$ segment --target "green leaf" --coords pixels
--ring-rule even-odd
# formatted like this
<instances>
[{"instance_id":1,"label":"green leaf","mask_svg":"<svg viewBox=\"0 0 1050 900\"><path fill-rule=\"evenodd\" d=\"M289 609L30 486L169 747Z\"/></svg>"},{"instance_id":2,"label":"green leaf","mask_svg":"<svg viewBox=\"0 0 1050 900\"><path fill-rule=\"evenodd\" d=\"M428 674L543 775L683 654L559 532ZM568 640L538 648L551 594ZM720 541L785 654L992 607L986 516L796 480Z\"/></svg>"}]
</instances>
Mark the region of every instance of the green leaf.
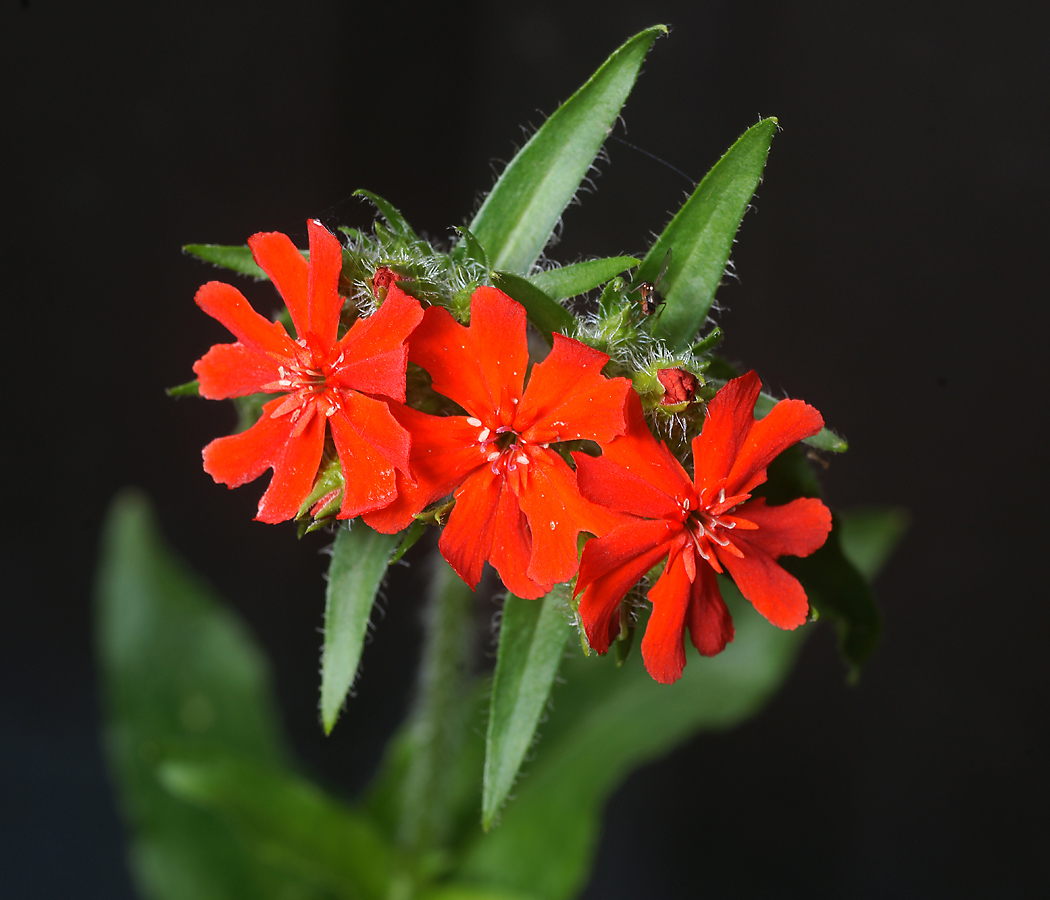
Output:
<instances>
[{"instance_id":1,"label":"green leaf","mask_svg":"<svg viewBox=\"0 0 1050 900\"><path fill-rule=\"evenodd\" d=\"M166 395L170 397L179 397L188 396L199 397L199 381L195 380L165 389Z\"/></svg>"},{"instance_id":2,"label":"green leaf","mask_svg":"<svg viewBox=\"0 0 1050 900\"><path fill-rule=\"evenodd\" d=\"M634 767L663 754L697 730L727 729L755 712L784 681L805 631L781 632L758 615L727 580L720 580L722 591L733 612L737 631L735 641L720 656L706 660L691 650L683 678L673 686L659 685L647 675L637 652L618 670L612 656L584 658L578 649L563 666L551 716L544 729L543 740L525 778L516 786L516 797L503 812L500 826L469 845L456 877L534 894L552 900L574 897L585 880L596 845L602 808L608 795Z\"/></svg>"},{"instance_id":3,"label":"green leaf","mask_svg":"<svg viewBox=\"0 0 1050 900\"><path fill-rule=\"evenodd\" d=\"M130 863L141 895L159 900L232 900L249 896L263 900L317 896L298 880L252 856L224 822L171 796L155 779L156 767L175 744L184 753L232 753L275 767L284 757L271 700L267 663L240 621L162 545L145 497L128 491L114 501L105 525L96 589L98 654L105 711L105 744L130 834Z\"/></svg>"},{"instance_id":4,"label":"green leaf","mask_svg":"<svg viewBox=\"0 0 1050 900\"><path fill-rule=\"evenodd\" d=\"M343 897L379 900L387 896L388 887L397 868L393 850L368 818L334 801L313 784L297 776L242 759L227 757L209 760L168 760L159 768L160 783L183 801L223 815L259 853L301 873L302 877Z\"/></svg>"},{"instance_id":5,"label":"green leaf","mask_svg":"<svg viewBox=\"0 0 1050 900\"><path fill-rule=\"evenodd\" d=\"M673 251L671 261L659 285L665 303L656 330L657 335L667 341L673 351L689 347L705 320L724 272L735 234L760 179L777 122L776 118L769 118L748 129L707 174L649 250L638 271L635 281L655 281L669 248Z\"/></svg>"},{"instance_id":6,"label":"green leaf","mask_svg":"<svg viewBox=\"0 0 1050 900\"><path fill-rule=\"evenodd\" d=\"M842 512L840 518L840 540L844 554L869 582L874 580L903 538L910 525L911 517L908 510L900 507L871 507Z\"/></svg>"},{"instance_id":7,"label":"green leaf","mask_svg":"<svg viewBox=\"0 0 1050 900\"><path fill-rule=\"evenodd\" d=\"M537 600L522 599L510 594L504 605L500 629L499 647L490 703L483 782L482 823L486 830L491 826L506 799L534 737L562 657L571 627L568 611L568 587L558 586L545 597Z\"/></svg>"},{"instance_id":8,"label":"green leaf","mask_svg":"<svg viewBox=\"0 0 1050 900\"><path fill-rule=\"evenodd\" d=\"M422 241L415 231L395 206L380 196L364 189L354 191L354 196L364 197L370 201L380 213L395 236L409 243L418 243Z\"/></svg>"},{"instance_id":9,"label":"green leaf","mask_svg":"<svg viewBox=\"0 0 1050 900\"><path fill-rule=\"evenodd\" d=\"M439 887L423 890L418 893L418 900L537 900L537 895L506 890L502 888L480 887L465 883L453 883L444 884Z\"/></svg>"},{"instance_id":10,"label":"green leaf","mask_svg":"<svg viewBox=\"0 0 1050 900\"><path fill-rule=\"evenodd\" d=\"M204 261L259 280L268 280L268 276L255 261L248 245L238 246L229 246L206 244L193 244L182 247L183 251L195 256Z\"/></svg>"},{"instance_id":11,"label":"green leaf","mask_svg":"<svg viewBox=\"0 0 1050 900\"><path fill-rule=\"evenodd\" d=\"M661 25L644 30L624 43L569 100L561 105L510 162L468 227L488 253L493 268L525 275L545 247L561 214L571 200L613 126L621 108L634 83L645 56L654 39L668 30Z\"/></svg>"},{"instance_id":12,"label":"green leaf","mask_svg":"<svg viewBox=\"0 0 1050 900\"><path fill-rule=\"evenodd\" d=\"M639 260L630 256L615 257L591 260L539 272L529 276L528 281L555 300L567 299L597 288L626 270L639 264Z\"/></svg>"},{"instance_id":13,"label":"green leaf","mask_svg":"<svg viewBox=\"0 0 1050 900\"><path fill-rule=\"evenodd\" d=\"M824 427L817 434L805 439L803 443L820 450L840 453L848 450L848 443L828 427ZM759 394L754 407L754 414L756 419L764 418L780 400L764 392Z\"/></svg>"},{"instance_id":14,"label":"green leaf","mask_svg":"<svg viewBox=\"0 0 1050 900\"><path fill-rule=\"evenodd\" d=\"M816 609L820 616L832 619L838 628L841 653L850 667L850 679L856 679L863 664L877 647L881 634L880 616L868 583L858 570L844 554L840 538L841 522L837 516L833 516L833 527L824 546L807 558L782 557L779 561L782 567L802 582L812 607Z\"/></svg>"},{"instance_id":15,"label":"green leaf","mask_svg":"<svg viewBox=\"0 0 1050 900\"><path fill-rule=\"evenodd\" d=\"M492 272L493 285L501 290L525 307L530 322L541 332L548 344L552 344L552 333L572 334L576 320L570 312L526 279L508 272Z\"/></svg>"},{"instance_id":16,"label":"green leaf","mask_svg":"<svg viewBox=\"0 0 1050 900\"><path fill-rule=\"evenodd\" d=\"M359 520L350 528L341 527L337 533L328 576L322 661L321 708L323 725L326 733L331 733L356 673L374 600L400 536L380 534Z\"/></svg>"}]
</instances>

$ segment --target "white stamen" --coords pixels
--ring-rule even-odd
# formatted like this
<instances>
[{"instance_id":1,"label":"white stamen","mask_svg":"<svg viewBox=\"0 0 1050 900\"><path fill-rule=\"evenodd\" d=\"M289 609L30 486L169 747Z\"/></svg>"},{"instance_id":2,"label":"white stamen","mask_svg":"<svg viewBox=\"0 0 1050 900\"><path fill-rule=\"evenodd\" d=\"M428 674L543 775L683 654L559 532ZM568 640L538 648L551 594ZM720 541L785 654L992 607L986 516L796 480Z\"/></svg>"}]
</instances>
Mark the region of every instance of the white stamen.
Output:
<instances>
[{"instance_id":1,"label":"white stamen","mask_svg":"<svg viewBox=\"0 0 1050 900\"><path fill-rule=\"evenodd\" d=\"M478 434L478 441L482 442L486 441L490 434L490 429L485 428Z\"/></svg>"},{"instance_id":2,"label":"white stamen","mask_svg":"<svg viewBox=\"0 0 1050 900\"><path fill-rule=\"evenodd\" d=\"M726 498L725 494L725 490L723 487L720 491L719 496L719 503L724 503Z\"/></svg>"},{"instance_id":3,"label":"white stamen","mask_svg":"<svg viewBox=\"0 0 1050 900\"><path fill-rule=\"evenodd\" d=\"M528 458L524 455L520 455L515 459L520 463L526 466L529 462Z\"/></svg>"},{"instance_id":4,"label":"white stamen","mask_svg":"<svg viewBox=\"0 0 1050 900\"><path fill-rule=\"evenodd\" d=\"M475 427L480 427L482 423L478 418L474 417L469 417L466 421L470 426Z\"/></svg>"},{"instance_id":5,"label":"white stamen","mask_svg":"<svg viewBox=\"0 0 1050 900\"><path fill-rule=\"evenodd\" d=\"M499 458L500 454L500 451L495 451L490 453L487 457L487 461L491 462Z\"/></svg>"}]
</instances>

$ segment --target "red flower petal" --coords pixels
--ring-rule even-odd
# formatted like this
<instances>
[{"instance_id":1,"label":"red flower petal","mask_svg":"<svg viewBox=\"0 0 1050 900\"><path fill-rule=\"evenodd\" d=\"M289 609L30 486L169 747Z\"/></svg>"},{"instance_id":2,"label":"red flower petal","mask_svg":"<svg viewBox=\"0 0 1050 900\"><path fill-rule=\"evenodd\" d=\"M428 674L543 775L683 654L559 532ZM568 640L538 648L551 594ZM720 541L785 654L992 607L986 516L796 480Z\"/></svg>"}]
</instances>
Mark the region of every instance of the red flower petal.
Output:
<instances>
[{"instance_id":1,"label":"red flower petal","mask_svg":"<svg viewBox=\"0 0 1050 900\"><path fill-rule=\"evenodd\" d=\"M735 631L730 613L721 595L716 574L709 564L701 563L691 589L691 597L686 619L693 645L702 655L713 656L719 653L734 639Z\"/></svg>"},{"instance_id":2,"label":"red flower petal","mask_svg":"<svg viewBox=\"0 0 1050 900\"><path fill-rule=\"evenodd\" d=\"M274 459L278 458L288 440L293 424L288 417L271 418L269 414L284 401L282 397L264 404L262 416L252 427L243 432L213 440L202 451L205 471L218 483L226 484L231 488L240 486L256 479L272 466Z\"/></svg>"},{"instance_id":3,"label":"red flower petal","mask_svg":"<svg viewBox=\"0 0 1050 900\"><path fill-rule=\"evenodd\" d=\"M607 442L627 429L623 406L631 384L627 378L606 379L600 371L608 361L608 356L579 342L555 333L553 348L544 361L533 367L515 423L516 428L529 441L540 443L585 439Z\"/></svg>"},{"instance_id":4,"label":"red flower petal","mask_svg":"<svg viewBox=\"0 0 1050 900\"><path fill-rule=\"evenodd\" d=\"M263 386L275 382L281 377L278 371L279 364L272 356L260 353L240 343L214 345L205 355L194 364L193 369L199 380L201 396L210 399L224 399L249 395L263 390Z\"/></svg>"},{"instance_id":5,"label":"red flower petal","mask_svg":"<svg viewBox=\"0 0 1050 900\"><path fill-rule=\"evenodd\" d=\"M604 456L596 458L583 453L572 453L577 466L576 477L580 492L585 498L611 510L651 518L681 518L681 508L676 499L668 495L639 475L614 463Z\"/></svg>"},{"instance_id":6,"label":"red flower petal","mask_svg":"<svg viewBox=\"0 0 1050 900\"><path fill-rule=\"evenodd\" d=\"M338 294L338 284L342 266L342 248L337 238L316 219L308 220L310 255L308 267L308 328L319 340L322 346L330 347L336 342L339 319L344 300Z\"/></svg>"},{"instance_id":7,"label":"red flower petal","mask_svg":"<svg viewBox=\"0 0 1050 900\"><path fill-rule=\"evenodd\" d=\"M756 373L752 371L728 382L709 403L701 434L692 441L697 492L703 494L705 502L710 503L724 484L754 425L753 409L761 388L761 383ZM726 485L726 494L737 493Z\"/></svg>"},{"instance_id":8,"label":"red flower petal","mask_svg":"<svg viewBox=\"0 0 1050 900\"><path fill-rule=\"evenodd\" d=\"M573 472L560 456L549 450L533 451L526 472L526 488L519 493L518 501L531 529L532 557L527 563L527 576L538 583L551 585L569 580L578 569L578 535L592 516L591 504L580 495Z\"/></svg>"},{"instance_id":9,"label":"red flower petal","mask_svg":"<svg viewBox=\"0 0 1050 900\"><path fill-rule=\"evenodd\" d=\"M423 318L423 311L418 301L391 284L385 301L371 317L357 320L337 346L344 360L332 368L331 376L333 381L347 388L388 397L405 402L405 377L408 354L405 342Z\"/></svg>"},{"instance_id":10,"label":"red flower petal","mask_svg":"<svg viewBox=\"0 0 1050 900\"><path fill-rule=\"evenodd\" d=\"M308 297L308 264L287 235L278 232L256 233L247 240L257 263L268 275L286 304L299 337L304 338L311 330Z\"/></svg>"},{"instance_id":11,"label":"red flower petal","mask_svg":"<svg viewBox=\"0 0 1050 900\"><path fill-rule=\"evenodd\" d=\"M736 458L728 475L725 486L727 495L746 493L766 480L765 470L775 457L794 444L817 433L825 425L822 416L815 408L798 400L783 400L778 402L767 416L754 423L741 450Z\"/></svg>"},{"instance_id":12,"label":"red flower petal","mask_svg":"<svg viewBox=\"0 0 1050 900\"><path fill-rule=\"evenodd\" d=\"M434 389L457 403L472 415L485 420L490 419L499 398L493 400L478 363L469 330L458 324L446 310L431 306L425 312L421 321L409 340L409 360L421 366L430 374Z\"/></svg>"},{"instance_id":13,"label":"red flower petal","mask_svg":"<svg viewBox=\"0 0 1050 900\"><path fill-rule=\"evenodd\" d=\"M638 519L614 529L602 537L587 542L583 551L575 593L580 599L579 612L591 646L599 653L606 652L619 627L618 612L620 602L630 588L634 585L671 550L675 539L682 532L667 521Z\"/></svg>"},{"instance_id":14,"label":"red flower petal","mask_svg":"<svg viewBox=\"0 0 1050 900\"><path fill-rule=\"evenodd\" d=\"M773 558L757 546L750 545L745 548L745 556L738 557L716 545L715 550L718 558L729 572L740 591L753 606L774 625L790 631L806 621L809 606L806 594L800 583L776 563ZM738 544L743 542L734 537Z\"/></svg>"},{"instance_id":15,"label":"red flower petal","mask_svg":"<svg viewBox=\"0 0 1050 900\"><path fill-rule=\"evenodd\" d=\"M324 417L315 410L300 434L289 440L282 455L274 463L274 475L266 491L260 500L256 519L268 523L283 522L295 516L311 491L323 452L325 428Z\"/></svg>"},{"instance_id":16,"label":"red flower petal","mask_svg":"<svg viewBox=\"0 0 1050 900\"><path fill-rule=\"evenodd\" d=\"M283 397L267 403L259 420L247 431L212 441L203 450L204 468L217 482L236 487L258 478L268 468L274 468L274 477L259 503L257 519L273 523L294 517L311 489L323 449L324 417L313 414L300 435L292 438L291 433L297 425L289 415L274 418L269 415L283 403Z\"/></svg>"},{"instance_id":17,"label":"red flower petal","mask_svg":"<svg viewBox=\"0 0 1050 900\"><path fill-rule=\"evenodd\" d=\"M395 418L409 431L411 438L410 468L415 484L398 475L398 496L387 508L365 517L368 524L381 533L395 533L410 524L414 515L431 503L449 494L462 483L469 474L485 464L485 457L480 453L476 439L478 429L461 416L439 417L426 414L394 403L390 409Z\"/></svg>"},{"instance_id":18,"label":"red flower petal","mask_svg":"<svg viewBox=\"0 0 1050 900\"><path fill-rule=\"evenodd\" d=\"M355 392L338 391L340 409L330 417L333 435L343 434L352 429L359 437L373 447L383 459L408 474L410 467L410 436L407 430L395 419L386 403ZM348 480L352 477L367 479L367 469L359 464L353 470L343 466L344 478Z\"/></svg>"},{"instance_id":19,"label":"red flower petal","mask_svg":"<svg viewBox=\"0 0 1050 900\"><path fill-rule=\"evenodd\" d=\"M738 507L733 514L758 526L758 530L735 530L730 538L736 543L758 547L774 559L787 554L804 558L824 545L832 526L831 511L817 498L800 498L783 505L773 507L767 506L764 497ZM746 556L749 551L746 547L742 547Z\"/></svg>"},{"instance_id":20,"label":"red flower petal","mask_svg":"<svg viewBox=\"0 0 1050 900\"><path fill-rule=\"evenodd\" d=\"M481 286L472 293L470 331L477 361L490 395L498 407L502 406L502 424L511 424L518 404L521 400L524 381L528 364L528 349L526 335L526 312L521 305L496 288Z\"/></svg>"},{"instance_id":21,"label":"red flower petal","mask_svg":"<svg viewBox=\"0 0 1050 900\"><path fill-rule=\"evenodd\" d=\"M670 563L648 593L648 598L652 603L652 610L641 645L642 656L650 676L659 683L670 684L680 679L686 661L684 643L685 622L692 587L686 571L683 554L678 554Z\"/></svg>"},{"instance_id":22,"label":"red flower petal","mask_svg":"<svg viewBox=\"0 0 1050 900\"><path fill-rule=\"evenodd\" d=\"M632 389L628 393L625 405L626 433L602 446L602 459L617 465L650 484L656 490L675 500L676 514L679 505L678 501L684 499L695 500L695 493L691 479L678 461L663 443L658 443L652 435L645 421L640 400ZM652 496L653 509L663 509L663 502ZM581 488L586 496L599 502L588 494L581 481Z\"/></svg>"},{"instance_id":23,"label":"red flower petal","mask_svg":"<svg viewBox=\"0 0 1050 900\"><path fill-rule=\"evenodd\" d=\"M527 568L536 555L526 517L520 508L518 499L504 480L498 503L495 526L489 557L489 561L499 574L505 586L514 594L524 599L534 599L547 595L555 582L544 583L534 580L528 572Z\"/></svg>"},{"instance_id":24,"label":"red flower petal","mask_svg":"<svg viewBox=\"0 0 1050 900\"><path fill-rule=\"evenodd\" d=\"M385 404L355 394L355 404L347 413L337 412L330 418L333 437L344 476L344 493L338 518L349 518L382 508L390 504L396 496L395 470L392 461L374 444L379 420L367 422L367 429L359 430L356 414L361 412L360 400L378 407ZM407 457L407 435L386 411L390 422L383 422L377 431L391 444L396 445L399 438L406 444L403 448Z\"/></svg>"},{"instance_id":25,"label":"red flower petal","mask_svg":"<svg viewBox=\"0 0 1050 900\"><path fill-rule=\"evenodd\" d=\"M471 588L475 588L480 580L485 562L489 557L496 528L496 516L501 494L504 487L502 476L494 473L486 466L479 469L466 479L456 494L456 504L445 527L439 542L440 551L450 565Z\"/></svg>"},{"instance_id":26,"label":"red flower petal","mask_svg":"<svg viewBox=\"0 0 1050 900\"><path fill-rule=\"evenodd\" d=\"M250 349L282 359L294 358L296 348L282 325L268 320L254 310L240 291L231 285L220 282L209 282L202 286L195 295L195 301L201 309L224 325L237 337L239 342Z\"/></svg>"}]
</instances>

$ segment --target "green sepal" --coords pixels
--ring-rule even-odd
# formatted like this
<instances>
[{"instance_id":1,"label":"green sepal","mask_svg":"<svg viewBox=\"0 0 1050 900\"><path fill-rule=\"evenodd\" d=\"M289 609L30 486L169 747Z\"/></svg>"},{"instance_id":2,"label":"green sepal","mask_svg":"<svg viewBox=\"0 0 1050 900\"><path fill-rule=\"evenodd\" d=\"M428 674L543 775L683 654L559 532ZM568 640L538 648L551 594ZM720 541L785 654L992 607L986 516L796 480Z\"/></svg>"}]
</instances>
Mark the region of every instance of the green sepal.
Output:
<instances>
[{"instance_id":1,"label":"green sepal","mask_svg":"<svg viewBox=\"0 0 1050 900\"><path fill-rule=\"evenodd\" d=\"M328 574L321 673L321 714L325 734L331 733L355 677L373 604L400 536L382 534L369 528L363 520L356 520L351 528L341 527L337 533Z\"/></svg>"},{"instance_id":2,"label":"green sepal","mask_svg":"<svg viewBox=\"0 0 1050 900\"><path fill-rule=\"evenodd\" d=\"M184 397L186 396L199 397L199 380L195 380L165 389L166 395L170 397Z\"/></svg>"},{"instance_id":3,"label":"green sepal","mask_svg":"<svg viewBox=\"0 0 1050 900\"><path fill-rule=\"evenodd\" d=\"M723 329L715 325L712 330L693 346L690 351L694 355L698 356L708 353L714 349L720 344L724 337Z\"/></svg>"},{"instance_id":4,"label":"green sepal","mask_svg":"<svg viewBox=\"0 0 1050 900\"><path fill-rule=\"evenodd\" d=\"M607 137L635 81L649 47L659 35L667 33L667 26L659 25L638 33L615 51L579 90L556 110L507 165L468 227L487 251L493 268L525 275L548 243L558 219L575 194Z\"/></svg>"},{"instance_id":5,"label":"green sepal","mask_svg":"<svg viewBox=\"0 0 1050 900\"><path fill-rule=\"evenodd\" d=\"M655 333L666 341L673 351L689 347L706 318L723 275L737 230L760 179L777 122L774 117L761 121L742 135L703 179L649 250L639 268L636 281L651 281L656 279L669 249L673 249L673 257L658 287L665 302Z\"/></svg>"},{"instance_id":6,"label":"green sepal","mask_svg":"<svg viewBox=\"0 0 1050 900\"><path fill-rule=\"evenodd\" d=\"M529 600L509 595L504 605L500 628L499 648L493 682L488 721L482 795L482 828L489 830L513 785L526 754L533 741L557 672L571 627L568 611L568 587L558 586L543 598Z\"/></svg>"},{"instance_id":7,"label":"green sepal","mask_svg":"<svg viewBox=\"0 0 1050 900\"><path fill-rule=\"evenodd\" d=\"M624 271L637 265L639 260L631 256L621 256L586 261L535 273L527 279L555 300L563 300L585 293L602 285L619 275Z\"/></svg>"},{"instance_id":8,"label":"green sepal","mask_svg":"<svg viewBox=\"0 0 1050 900\"><path fill-rule=\"evenodd\" d=\"M455 230L459 233L462 239L455 249L458 259L470 259L482 266L486 272L490 272L491 268L488 254L469 229L456 225Z\"/></svg>"},{"instance_id":9,"label":"green sepal","mask_svg":"<svg viewBox=\"0 0 1050 900\"><path fill-rule=\"evenodd\" d=\"M571 334L574 330L576 318L555 300L527 279L509 272L496 271L491 274L494 285L525 307L529 320L540 332L548 344L553 344L552 333Z\"/></svg>"},{"instance_id":10,"label":"green sepal","mask_svg":"<svg viewBox=\"0 0 1050 900\"><path fill-rule=\"evenodd\" d=\"M391 234L400 241L409 244L417 244L424 243L398 209L384 198L372 192L362 189L354 192L353 196L364 197L375 206L387 224Z\"/></svg>"}]
</instances>

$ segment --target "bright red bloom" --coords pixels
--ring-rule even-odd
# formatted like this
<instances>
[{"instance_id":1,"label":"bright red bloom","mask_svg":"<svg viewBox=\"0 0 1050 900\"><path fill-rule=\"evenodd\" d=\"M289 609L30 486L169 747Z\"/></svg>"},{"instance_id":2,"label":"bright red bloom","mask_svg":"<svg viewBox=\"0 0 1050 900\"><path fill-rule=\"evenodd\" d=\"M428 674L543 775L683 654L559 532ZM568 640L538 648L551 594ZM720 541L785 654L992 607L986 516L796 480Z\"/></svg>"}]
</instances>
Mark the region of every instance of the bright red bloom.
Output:
<instances>
[{"instance_id":1,"label":"bright red bloom","mask_svg":"<svg viewBox=\"0 0 1050 900\"><path fill-rule=\"evenodd\" d=\"M253 255L286 302L298 339L293 341L283 326L256 313L236 287L215 281L202 286L194 299L203 310L224 324L238 339L236 343L215 345L194 365L202 397L222 399L264 392L281 395L265 404L259 421L245 432L211 441L203 450L204 468L216 481L234 488L255 479L270 467L275 473L259 503L257 519L275 524L295 516L311 490L322 456L328 422L346 482L339 517L348 518L388 505L396 496L395 469L408 474L410 436L388 411L387 398L404 402L407 359L406 339L423 316L419 302L393 287L374 315L357 321L340 340L338 330L343 301L337 290L343 255L339 241L316 220L308 222L310 255L309 264L284 233L259 233L248 239Z\"/></svg>"},{"instance_id":2,"label":"bright red bloom","mask_svg":"<svg viewBox=\"0 0 1050 900\"><path fill-rule=\"evenodd\" d=\"M766 480L766 468L780 452L820 430L824 420L814 408L797 400L781 400L765 418L755 421L752 413L761 385L754 371L729 382L710 402L702 433L692 441L695 481L662 442L657 444L646 424L636 394L627 401L628 432L604 446L601 459L575 453L578 483L583 496L629 517L627 521L585 546L575 593L583 593L579 609L591 646L603 654L619 630L619 606L627 591L664 558L668 559L662 574L648 593L653 608L642 644L643 660L652 678L670 684L680 677L685 664L684 633L687 626L693 643L702 655L716 656L734 636L732 619L720 593L715 574L727 570L744 596L775 626L792 630L806 621L809 603L801 584L774 561L782 555L807 556L823 545L831 527L831 513L819 499L803 498L772 508L761 498L749 501L751 491Z\"/></svg>"},{"instance_id":3,"label":"bright red bloom","mask_svg":"<svg viewBox=\"0 0 1050 900\"><path fill-rule=\"evenodd\" d=\"M535 365L525 387L528 357L525 308L495 288L479 287L472 296L470 328L459 325L445 309L430 307L410 341L409 359L430 372L434 389L458 403L468 415L439 417L396 406L395 415L412 432L412 486L398 474L399 496L389 507L364 517L372 527L389 534L406 526L423 507L455 490L456 503L438 545L446 559L468 584L477 586L486 559L498 570L506 587L520 597L538 597L574 575L578 567L577 541L580 532L603 533L619 519L580 496L574 471L549 444L583 438L608 442L625 430L624 405L631 383L625 378L607 379L599 373L609 357L570 338L555 333L553 349L544 361Z\"/></svg>"}]
</instances>

